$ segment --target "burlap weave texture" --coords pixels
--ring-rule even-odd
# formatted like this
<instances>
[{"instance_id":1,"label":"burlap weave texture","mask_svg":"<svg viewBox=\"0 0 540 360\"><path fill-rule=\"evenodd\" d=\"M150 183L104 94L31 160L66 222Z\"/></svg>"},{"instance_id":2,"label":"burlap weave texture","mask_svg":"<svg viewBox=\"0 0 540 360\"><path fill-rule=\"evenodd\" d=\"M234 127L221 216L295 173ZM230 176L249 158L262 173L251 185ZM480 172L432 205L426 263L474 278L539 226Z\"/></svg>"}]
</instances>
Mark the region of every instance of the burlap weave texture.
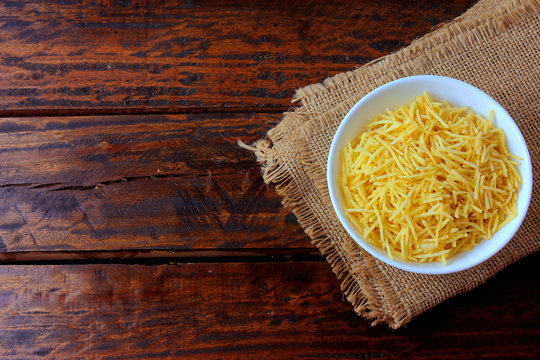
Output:
<instances>
[{"instance_id":1,"label":"burlap weave texture","mask_svg":"<svg viewBox=\"0 0 540 360\"><path fill-rule=\"evenodd\" d=\"M341 288L357 313L370 319L375 324L383 322L397 329L425 311L448 298L472 289L485 281L507 266L539 249L540 217L539 199L540 127L538 123L540 78L540 0L482 0L459 18L416 41L406 48L356 70L329 78L324 83L312 85L298 90L294 100L300 106L285 115L282 121L273 129L268 132L267 139L260 140L251 147L261 164L264 180L275 185L284 205L295 213L300 224L331 265L338 278L342 280ZM519 126L527 142L533 163L533 194L528 214L522 226L512 241L494 257L480 265L466 271L445 275L423 275L406 272L384 264L361 249L347 234L333 211L326 182L326 168L329 148L338 126L351 107L370 91L390 81L403 77L422 74L445 75L465 81L487 92L507 110Z\"/></svg>"}]
</instances>

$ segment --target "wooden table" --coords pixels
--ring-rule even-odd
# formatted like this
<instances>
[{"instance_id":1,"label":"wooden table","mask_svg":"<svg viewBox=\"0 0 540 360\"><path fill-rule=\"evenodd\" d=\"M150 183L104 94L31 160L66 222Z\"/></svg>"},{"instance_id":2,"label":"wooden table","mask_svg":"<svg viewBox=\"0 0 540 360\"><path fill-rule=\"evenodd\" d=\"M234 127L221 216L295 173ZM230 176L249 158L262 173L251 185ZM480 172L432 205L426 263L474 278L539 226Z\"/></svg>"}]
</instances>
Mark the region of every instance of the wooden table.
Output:
<instances>
[{"instance_id":1,"label":"wooden table","mask_svg":"<svg viewBox=\"0 0 540 360\"><path fill-rule=\"evenodd\" d=\"M384 326L371 327L367 321L355 315L339 290L339 282L290 212L284 209L272 186L265 186L253 155L235 145L238 139L248 143L264 136L290 107L294 90L395 51L472 6L473 0L396 2L392 1L285 2L101 0L95 1L1 1L0 6L0 325L0 358L112 359L157 358L227 359L358 358L464 359L469 358L538 358L540 354L537 255L519 262L472 292L454 298L426 313L396 332Z\"/></svg>"}]
</instances>

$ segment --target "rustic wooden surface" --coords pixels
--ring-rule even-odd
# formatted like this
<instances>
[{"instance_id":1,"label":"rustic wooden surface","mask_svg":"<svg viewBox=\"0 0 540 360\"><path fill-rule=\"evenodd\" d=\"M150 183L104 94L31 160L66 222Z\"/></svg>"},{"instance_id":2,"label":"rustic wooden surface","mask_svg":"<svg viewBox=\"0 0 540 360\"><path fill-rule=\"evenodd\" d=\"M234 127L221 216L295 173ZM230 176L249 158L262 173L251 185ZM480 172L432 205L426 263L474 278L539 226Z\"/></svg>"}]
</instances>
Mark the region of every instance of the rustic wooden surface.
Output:
<instances>
[{"instance_id":1,"label":"rustic wooden surface","mask_svg":"<svg viewBox=\"0 0 540 360\"><path fill-rule=\"evenodd\" d=\"M0 239L4 252L39 251L72 251L130 249L293 248L310 247L307 237L298 225L294 216L284 209L274 190L262 182L259 169L252 154L237 147L238 138L248 142L264 136L267 130L279 120L280 114L199 114L182 115L147 115L80 117L0 118L0 160L3 164L0 185Z\"/></svg>"},{"instance_id":2,"label":"rustic wooden surface","mask_svg":"<svg viewBox=\"0 0 540 360\"><path fill-rule=\"evenodd\" d=\"M116 0L98 1L0 1L0 359L57 358L127 358L283 359L298 358L410 358L415 359L540 358L538 283L535 272L538 254L522 260L473 291L450 300L422 315L402 330L393 331L384 326L370 327L367 321L355 315L339 290L339 282L297 223L295 216L283 208L273 188L263 184L254 156L235 145L238 139L249 142L262 137L290 107L294 89L354 68L401 48L441 23L455 18L473 4L472 0L400 2L395 0L278 2Z\"/></svg>"},{"instance_id":3,"label":"rustic wooden surface","mask_svg":"<svg viewBox=\"0 0 540 360\"><path fill-rule=\"evenodd\" d=\"M0 4L2 57L0 64L0 108L7 112L44 110L48 112L64 110L68 113L74 109L108 110L169 111L232 107L240 110L249 106L279 110L289 107L294 88L316 82L336 73L349 70L395 50L427 32L435 25L459 15L472 4L471 0L405 2L388 0L379 1L374 4L370 1L254 1L246 3L228 0L218 1L122 1L86 0L78 2L6 1Z\"/></svg>"},{"instance_id":4,"label":"rustic wooden surface","mask_svg":"<svg viewBox=\"0 0 540 360\"><path fill-rule=\"evenodd\" d=\"M0 333L0 357L43 357L74 359L94 356L111 359L158 358L194 358L215 359L232 358L255 359L332 358L437 359L489 358L534 359L540 355L537 345L540 338L537 322L540 310L525 299L539 299L539 287L528 287L536 277L533 262L521 262L499 275L485 286L451 300L417 318L411 325L397 331L390 331L382 326L368 327L364 320L356 316L338 289L338 283L325 262L298 261L293 262L219 263L200 263L165 265L131 265L121 264L101 265L14 265L2 267L0 271Z\"/></svg>"}]
</instances>

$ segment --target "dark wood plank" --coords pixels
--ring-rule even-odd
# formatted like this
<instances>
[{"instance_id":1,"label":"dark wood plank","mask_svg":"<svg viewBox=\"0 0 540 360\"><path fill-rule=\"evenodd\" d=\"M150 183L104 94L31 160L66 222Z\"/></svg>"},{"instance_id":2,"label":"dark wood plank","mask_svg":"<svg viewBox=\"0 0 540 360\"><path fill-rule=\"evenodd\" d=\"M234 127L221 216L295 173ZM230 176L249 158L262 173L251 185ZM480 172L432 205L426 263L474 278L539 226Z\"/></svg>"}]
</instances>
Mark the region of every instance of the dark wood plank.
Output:
<instances>
[{"instance_id":1,"label":"dark wood plank","mask_svg":"<svg viewBox=\"0 0 540 360\"><path fill-rule=\"evenodd\" d=\"M130 116L15 118L0 118L0 252L8 253L26 251L67 251L157 249L313 248L296 221L295 216L284 210L274 188L264 185L254 155L236 145L238 139L248 142L264 136L265 132L279 120L280 114L209 114Z\"/></svg>"},{"instance_id":2,"label":"dark wood plank","mask_svg":"<svg viewBox=\"0 0 540 360\"><path fill-rule=\"evenodd\" d=\"M31 187L39 186L54 189L71 186L94 187L98 184L153 176L158 178L230 175L238 176L239 186L245 180L249 182L247 171L251 171L258 167L251 153L240 148L237 144L238 139L249 142L265 136L266 132L281 120L282 114L200 114L166 115L13 118L0 118L0 186L27 184Z\"/></svg>"},{"instance_id":3,"label":"dark wood plank","mask_svg":"<svg viewBox=\"0 0 540 360\"><path fill-rule=\"evenodd\" d=\"M78 264L93 263L97 261L105 263L120 263L124 264L145 263L159 264L164 262L168 263L173 261L196 262L221 261L219 262L288 261L317 261L324 258L315 247L303 248L258 248L236 249L186 249L161 250L145 249L126 250L66 251L40 251L0 252L0 260L5 264L23 264L27 265L46 264Z\"/></svg>"},{"instance_id":4,"label":"dark wood plank","mask_svg":"<svg viewBox=\"0 0 540 360\"><path fill-rule=\"evenodd\" d=\"M540 333L537 326L540 316L537 300L540 294L535 273L537 255L514 266L472 292L455 298L419 317L403 330L392 331L384 326L370 327L366 321L356 316L343 298L336 279L325 262L273 263L211 263L150 266L126 265L4 266L0 267L0 356L12 359L45 358L76 359L80 358L119 359L152 358L225 359L356 358L424 359L538 358Z\"/></svg>"},{"instance_id":5,"label":"dark wood plank","mask_svg":"<svg viewBox=\"0 0 540 360\"><path fill-rule=\"evenodd\" d=\"M39 109L51 114L58 110L96 109L100 111L120 109L145 112L179 111L196 108L259 107L282 109L289 106L292 89L320 81L328 76L352 69L371 60L392 52L431 30L432 26L461 15L475 0L457 0L434 3L428 0L404 2L386 0L282 2L271 1L241 2L232 0L212 1L168 1L140 0L136 1L88 0L78 2L26 0L1 2L0 10L0 114L8 115Z\"/></svg>"},{"instance_id":6,"label":"dark wood plank","mask_svg":"<svg viewBox=\"0 0 540 360\"><path fill-rule=\"evenodd\" d=\"M295 216L283 209L277 194L263 183L258 171L246 171L244 176L233 175L186 177L120 182L86 190L70 190L52 191L46 188L10 187L0 189L0 252L144 249L216 249L259 248L302 248L311 247L309 240L297 223Z\"/></svg>"}]
</instances>

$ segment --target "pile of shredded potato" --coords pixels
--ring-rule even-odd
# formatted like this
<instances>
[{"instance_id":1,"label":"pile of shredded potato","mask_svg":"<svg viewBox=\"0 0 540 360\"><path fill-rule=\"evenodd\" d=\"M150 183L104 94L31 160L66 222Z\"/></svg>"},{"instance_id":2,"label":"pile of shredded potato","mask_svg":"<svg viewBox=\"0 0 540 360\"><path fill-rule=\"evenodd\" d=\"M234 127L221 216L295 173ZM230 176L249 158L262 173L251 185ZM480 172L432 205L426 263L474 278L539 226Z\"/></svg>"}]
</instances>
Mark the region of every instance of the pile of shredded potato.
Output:
<instances>
[{"instance_id":1,"label":"pile of shredded potato","mask_svg":"<svg viewBox=\"0 0 540 360\"><path fill-rule=\"evenodd\" d=\"M447 103L436 102L425 93L408 104L377 116L368 124L368 129L344 148L339 180L345 199L345 211L348 217L368 242L385 250L390 258L398 257L412 262L428 262L439 261L446 265L446 260L457 253L471 249L483 239L488 239L517 215L517 195L521 180L517 167L519 158L511 154L507 149L503 130L493 126L493 112L487 120L466 108L456 108Z\"/></svg>"}]
</instances>

